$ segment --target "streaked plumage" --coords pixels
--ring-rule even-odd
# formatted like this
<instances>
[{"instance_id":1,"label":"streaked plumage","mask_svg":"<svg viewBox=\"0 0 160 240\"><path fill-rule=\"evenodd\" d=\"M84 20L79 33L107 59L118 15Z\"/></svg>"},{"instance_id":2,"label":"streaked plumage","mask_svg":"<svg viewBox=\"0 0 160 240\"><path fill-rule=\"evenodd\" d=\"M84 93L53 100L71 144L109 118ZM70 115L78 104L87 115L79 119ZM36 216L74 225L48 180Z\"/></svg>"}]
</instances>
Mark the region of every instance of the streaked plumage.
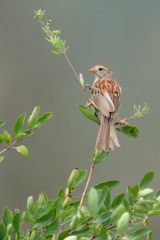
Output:
<instances>
[{"instance_id":1,"label":"streaked plumage","mask_svg":"<svg viewBox=\"0 0 160 240\"><path fill-rule=\"evenodd\" d=\"M95 75L95 80L92 86L92 92L93 100L96 106L100 111L102 113L101 122L97 139L95 149L99 151L100 150L102 149L107 152L111 149L114 150L114 146L115 144L118 148L120 146L114 126L113 118L116 116L120 105L121 95L121 90L115 78L111 69L106 66L100 65L96 65L96 66L89 70L89 71L94 73Z\"/></svg>"}]
</instances>

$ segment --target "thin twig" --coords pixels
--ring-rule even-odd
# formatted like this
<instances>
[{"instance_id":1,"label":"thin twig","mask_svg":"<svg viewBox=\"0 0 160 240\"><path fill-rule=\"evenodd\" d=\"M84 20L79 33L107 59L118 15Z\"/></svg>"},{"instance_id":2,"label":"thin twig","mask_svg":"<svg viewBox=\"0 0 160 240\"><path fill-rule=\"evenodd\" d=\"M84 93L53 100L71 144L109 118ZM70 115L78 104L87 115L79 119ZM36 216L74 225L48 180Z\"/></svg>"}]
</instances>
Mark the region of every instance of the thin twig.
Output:
<instances>
[{"instance_id":1,"label":"thin twig","mask_svg":"<svg viewBox=\"0 0 160 240\"><path fill-rule=\"evenodd\" d=\"M82 206L84 201L85 195L86 197L86 193L88 189L88 188L93 172L95 165L93 161L90 168L90 170L86 184L83 192L82 195L79 207L78 209L80 209ZM89 98L84 89L79 80L79 78L73 66L67 56L65 52L62 53L70 67L78 83L79 84L82 91L84 95L87 99L89 102Z\"/></svg>"},{"instance_id":2,"label":"thin twig","mask_svg":"<svg viewBox=\"0 0 160 240\"><path fill-rule=\"evenodd\" d=\"M1 154L13 147L15 144L21 140L23 139L21 138L19 139L17 139L11 144L6 148L1 151L0 150L0 154Z\"/></svg>"},{"instance_id":3,"label":"thin twig","mask_svg":"<svg viewBox=\"0 0 160 240\"><path fill-rule=\"evenodd\" d=\"M62 54L65 58L71 69L80 87L84 95L87 99L89 102L89 98L85 91L85 90L81 84L79 80L79 78L73 66L70 61L65 52L62 53Z\"/></svg>"},{"instance_id":4,"label":"thin twig","mask_svg":"<svg viewBox=\"0 0 160 240\"><path fill-rule=\"evenodd\" d=\"M79 78L75 70L68 57L69 56L67 56L65 51L63 51L62 54L65 58L73 73L82 91L84 95L87 99L88 102L89 100L89 98L86 92L85 91L85 90L80 82ZM41 21L40 21L44 26L44 30L45 28L49 34L50 37L53 38L54 38L54 34L52 32L49 28L48 26L44 25L45 24Z\"/></svg>"},{"instance_id":5,"label":"thin twig","mask_svg":"<svg viewBox=\"0 0 160 240\"><path fill-rule=\"evenodd\" d=\"M86 195L87 190L92 176L95 165L95 164L93 161L90 168L90 170L86 184L83 192L82 195L79 207L79 210L82 206L84 201L84 199Z\"/></svg>"},{"instance_id":6,"label":"thin twig","mask_svg":"<svg viewBox=\"0 0 160 240\"><path fill-rule=\"evenodd\" d=\"M87 101L89 101L89 98L86 92L85 93L85 88L83 88L83 87L75 70L67 55L66 54L65 50L64 52L63 50L62 54L66 60L74 75L76 80L78 83L85 97L86 97ZM90 168L90 170L86 184L83 192L82 195L79 207L79 210L82 206L84 201L84 199L86 195L87 190L92 176L92 175L95 165L93 161ZM54 35L51 31L48 26L45 25L44 27L47 31L49 34L49 36L53 38L54 36Z\"/></svg>"},{"instance_id":7,"label":"thin twig","mask_svg":"<svg viewBox=\"0 0 160 240\"><path fill-rule=\"evenodd\" d=\"M98 235L93 235L91 239L89 240L92 240L98 237L100 234L96 234Z\"/></svg>"}]
</instances>

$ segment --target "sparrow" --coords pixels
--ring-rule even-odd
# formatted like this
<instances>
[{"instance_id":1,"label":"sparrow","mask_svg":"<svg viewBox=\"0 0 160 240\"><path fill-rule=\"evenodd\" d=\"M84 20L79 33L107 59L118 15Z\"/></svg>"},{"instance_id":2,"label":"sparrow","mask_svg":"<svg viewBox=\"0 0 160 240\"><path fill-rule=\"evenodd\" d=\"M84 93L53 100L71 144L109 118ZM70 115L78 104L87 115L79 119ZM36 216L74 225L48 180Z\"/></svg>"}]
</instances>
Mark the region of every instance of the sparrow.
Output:
<instances>
[{"instance_id":1,"label":"sparrow","mask_svg":"<svg viewBox=\"0 0 160 240\"><path fill-rule=\"evenodd\" d=\"M125 123L126 123L126 119L122 120L117 115L121 100L121 89L112 71L109 67L102 65L97 65L92 68L89 71L95 74L95 80L91 88L92 98L93 96L93 102L91 99L91 104L92 104L102 113L100 126L96 142L95 149L96 150L100 151L102 148L106 153L110 150L114 150L114 146L120 147L119 141L115 130L113 119L116 116L120 123L120 126Z\"/></svg>"}]
</instances>

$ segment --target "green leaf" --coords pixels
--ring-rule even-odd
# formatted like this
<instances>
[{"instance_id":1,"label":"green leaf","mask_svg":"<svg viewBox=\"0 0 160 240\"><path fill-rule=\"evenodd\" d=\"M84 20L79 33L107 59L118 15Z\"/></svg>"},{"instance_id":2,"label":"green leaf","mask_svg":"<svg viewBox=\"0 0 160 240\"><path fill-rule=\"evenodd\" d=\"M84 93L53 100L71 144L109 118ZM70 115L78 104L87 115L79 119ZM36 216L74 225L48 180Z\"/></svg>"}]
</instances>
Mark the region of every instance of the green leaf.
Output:
<instances>
[{"instance_id":1,"label":"green leaf","mask_svg":"<svg viewBox=\"0 0 160 240\"><path fill-rule=\"evenodd\" d=\"M142 114L146 114L149 113L150 109L145 102L143 109L142 107Z\"/></svg>"},{"instance_id":2,"label":"green leaf","mask_svg":"<svg viewBox=\"0 0 160 240\"><path fill-rule=\"evenodd\" d=\"M123 205L126 211L129 212L130 211L130 207L129 204L125 198L124 197L122 203L123 201Z\"/></svg>"},{"instance_id":3,"label":"green leaf","mask_svg":"<svg viewBox=\"0 0 160 240\"><path fill-rule=\"evenodd\" d=\"M136 199L138 195L139 190L139 186L137 185L135 185L131 190L132 194L134 197L134 199Z\"/></svg>"},{"instance_id":4,"label":"green leaf","mask_svg":"<svg viewBox=\"0 0 160 240\"><path fill-rule=\"evenodd\" d=\"M8 234L10 235L14 232L14 228L12 223L11 223L7 225L7 229L6 229Z\"/></svg>"},{"instance_id":5,"label":"green leaf","mask_svg":"<svg viewBox=\"0 0 160 240\"><path fill-rule=\"evenodd\" d=\"M24 123L26 115L26 113L24 113L19 116L18 117L16 123L14 127L14 132L13 130L15 138L18 139L19 137L18 136L22 131L23 133L24 127Z\"/></svg>"},{"instance_id":6,"label":"green leaf","mask_svg":"<svg viewBox=\"0 0 160 240\"><path fill-rule=\"evenodd\" d=\"M80 200L76 200L78 201L74 201L72 204L72 206L74 206L77 210L80 204Z\"/></svg>"},{"instance_id":7,"label":"green leaf","mask_svg":"<svg viewBox=\"0 0 160 240\"><path fill-rule=\"evenodd\" d=\"M79 222L79 218L75 215L72 217L72 221L70 223L70 227L71 231L77 230L76 229L77 227Z\"/></svg>"},{"instance_id":8,"label":"green leaf","mask_svg":"<svg viewBox=\"0 0 160 240\"><path fill-rule=\"evenodd\" d=\"M63 219L67 217L72 214L73 215L75 211L74 212L75 208L70 206L69 207L61 211L56 217L56 219L58 219L62 218Z\"/></svg>"},{"instance_id":9,"label":"green leaf","mask_svg":"<svg viewBox=\"0 0 160 240\"><path fill-rule=\"evenodd\" d=\"M125 195L123 192L122 194L120 194L114 198L113 202L112 203L111 208L114 209L119 206L122 202Z\"/></svg>"},{"instance_id":10,"label":"green leaf","mask_svg":"<svg viewBox=\"0 0 160 240\"><path fill-rule=\"evenodd\" d=\"M28 126L32 129L35 125L36 124L40 109L40 106L36 106L33 111L31 115L28 120Z\"/></svg>"},{"instance_id":11,"label":"green leaf","mask_svg":"<svg viewBox=\"0 0 160 240\"><path fill-rule=\"evenodd\" d=\"M29 237L30 235L30 240L33 240L37 237L35 236L39 237L37 236L37 232L38 231L35 230L31 231Z\"/></svg>"},{"instance_id":12,"label":"green leaf","mask_svg":"<svg viewBox=\"0 0 160 240\"><path fill-rule=\"evenodd\" d=\"M77 177L78 179L79 174L79 170L76 168L74 169L73 169L69 177L67 184L67 186L69 190L73 190L75 188L75 184Z\"/></svg>"},{"instance_id":13,"label":"green leaf","mask_svg":"<svg viewBox=\"0 0 160 240\"><path fill-rule=\"evenodd\" d=\"M148 207L144 204L138 202L134 205L133 210L134 208L134 213L139 215L139 214L143 216L144 215L148 212Z\"/></svg>"},{"instance_id":14,"label":"green leaf","mask_svg":"<svg viewBox=\"0 0 160 240\"><path fill-rule=\"evenodd\" d=\"M78 210L77 216L79 220L80 223L82 224L82 223L87 221L90 217L90 214L88 208L84 206L83 205L79 211Z\"/></svg>"},{"instance_id":15,"label":"green leaf","mask_svg":"<svg viewBox=\"0 0 160 240\"><path fill-rule=\"evenodd\" d=\"M119 185L119 181L115 180L111 181L109 181L100 183L93 187L97 190L97 191L102 190L102 189L107 187L111 190L113 188L117 187Z\"/></svg>"},{"instance_id":16,"label":"green leaf","mask_svg":"<svg viewBox=\"0 0 160 240\"><path fill-rule=\"evenodd\" d=\"M92 187L89 192L88 197L88 203L90 214L93 218L97 213L98 209L98 193L95 188Z\"/></svg>"},{"instance_id":17,"label":"green leaf","mask_svg":"<svg viewBox=\"0 0 160 240\"><path fill-rule=\"evenodd\" d=\"M102 226L99 237L100 240L106 240L107 238L107 228L104 226Z\"/></svg>"},{"instance_id":18,"label":"green leaf","mask_svg":"<svg viewBox=\"0 0 160 240\"><path fill-rule=\"evenodd\" d=\"M65 239L68 235L69 237L69 230L64 230L66 231L61 232L58 237L58 240L64 240L64 237Z\"/></svg>"},{"instance_id":19,"label":"green leaf","mask_svg":"<svg viewBox=\"0 0 160 240\"><path fill-rule=\"evenodd\" d=\"M77 105L77 106L82 113L88 118L92 121L97 123L100 124L100 122L98 118L90 111L83 106L81 105Z\"/></svg>"},{"instance_id":20,"label":"green leaf","mask_svg":"<svg viewBox=\"0 0 160 240\"><path fill-rule=\"evenodd\" d=\"M89 171L86 170L79 170L79 174L75 182L75 188L76 188L81 184L82 184L84 180L85 180L87 176L87 172Z\"/></svg>"},{"instance_id":21,"label":"green leaf","mask_svg":"<svg viewBox=\"0 0 160 240\"><path fill-rule=\"evenodd\" d=\"M138 110L135 104L134 105L134 114L135 116Z\"/></svg>"},{"instance_id":22,"label":"green leaf","mask_svg":"<svg viewBox=\"0 0 160 240\"><path fill-rule=\"evenodd\" d=\"M146 197L152 195L154 192L154 190L149 188L147 188L141 191L139 191L139 197Z\"/></svg>"},{"instance_id":23,"label":"green leaf","mask_svg":"<svg viewBox=\"0 0 160 240\"><path fill-rule=\"evenodd\" d=\"M47 194L43 193L40 193L38 200L41 204L42 206L51 207L53 206L53 201L48 201L48 197Z\"/></svg>"},{"instance_id":24,"label":"green leaf","mask_svg":"<svg viewBox=\"0 0 160 240\"><path fill-rule=\"evenodd\" d=\"M33 226L33 229L41 229L45 227L49 222L50 224L50 220L54 218L55 214L54 208L51 209L51 210L41 217L37 219L36 220Z\"/></svg>"},{"instance_id":25,"label":"green leaf","mask_svg":"<svg viewBox=\"0 0 160 240\"><path fill-rule=\"evenodd\" d=\"M33 212L34 207L33 196L29 196L27 200L27 209L30 213L34 213Z\"/></svg>"},{"instance_id":26,"label":"green leaf","mask_svg":"<svg viewBox=\"0 0 160 240\"><path fill-rule=\"evenodd\" d=\"M35 130L39 128L47 121L52 117L53 113L52 112L49 112L45 113L40 117L37 119L36 123L33 128Z\"/></svg>"},{"instance_id":27,"label":"green leaf","mask_svg":"<svg viewBox=\"0 0 160 240\"><path fill-rule=\"evenodd\" d=\"M160 188L155 194L154 198L155 196L156 200L160 195Z\"/></svg>"},{"instance_id":28,"label":"green leaf","mask_svg":"<svg viewBox=\"0 0 160 240\"><path fill-rule=\"evenodd\" d=\"M95 150L94 154L93 155L93 161L96 165L97 164L105 160L106 160L107 156L108 156L109 152L105 152L102 148L100 151Z\"/></svg>"},{"instance_id":29,"label":"green leaf","mask_svg":"<svg viewBox=\"0 0 160 240\"><path fill-rule=\"evenodd\" d=\"M80 81L82 88L84 85L84 81L83 76L80 72L79 77L79 83Z\"/></svg>"},{"instance_id":30,"label":"green leaf","mask_svg":"<svg viewBox=\"0 0 160 240\"><path fill-rule=\"evenodd\" d=\"M152 231L148 234L147 239L148 240L152 240L152 234L153 232Z\"/></svg>"},{"instance_id":31,"label":"green leaf","mask_svg":"<svg viewBox=\"0 0 160 240\"><path fill-rule=\"evenodd\" d=\"M69 236L63 239L66 240L77 240L79 238L75 235L70 235L72 236Z\"/></svg>"},{"instance_id":32,"label":"green leaf","mask_svg":"<svg viewBox=\"0 0 160 240\"><path fill-rule=\"evenodd\" d=\"M47 202L44 200L42 195L44 194L40 194L38 201L41 201L41 206L37 209L39 210L35 213L34 217L36 220L41 219L41 217L45 216L46 214L52 210L53 210L54 204L54 202L53 201L49 201Z\"/></svg>"},{"instance_id":33,"label":"green leaf","mask_svg":"<svg viewBox=\"0 0 160 240\"><path fill-rule=\"evenodd\" d=\"M46 236L53 235L55 233L59 226L59 221L55 219L54 219L51 224L47 226L46 232Z\"/></svg>"},{"instance_id":34,"label":"green leaf","mask_svg":"<svg viewBox=\"0 0 160 240\"><path fill-rule=\"evenodd\" d=\"M107 212L106 212L104 213L103 213L97 217L93 222L92 220L92 224L100 224L106 221L111 217L111 213Z\"/></svg>"},{"instance_id":35,"label":"green leaf","mask_svg":"<svg viewBox=\"0 0 160 240\"><path fill-rule=\"evenodd\" d=\"M7 130L4 130L3 133L3 141L8 144L10 144L12 141L11 135L9 134Z\"/></svg>"},{"instance_id":36,"label":"green leaf","mask_svg":"<svg viewBox=\"0 0 160 240\"><path fill-rule=\"evenodd\" d=\"M13 214L7 207L4 209L3 218L3 223L6 228L11 222L12 224L13 218Z\"/></svg>"},{"instance_id":37,"label":"green leaf","mask_svg":"<svg viewBox=\"0 0 160 240\"><path fill-rule=\"evenodd\" d=\"M32 135L33 133L33 131L27 130L24 131L17 136L20 138L24 138Z\"/></svg>"},{"instance_id":38,"label":"green leaf","mask_svg":"<svg viewBox=\"0 0 160 240\"><path fill-rule=\"evenodd\" d=\"M18 212L14 215L13 220L14 233L18 233L20 228L20 224L21 216L19 212Z\"/></svg>"},{"instance_id":39,"label":"green leaf","mask_svg":"<svg viewBox=\"0 0 160 240\"><path fill-rule=\"evenodd\" d=\"M139 131L137 127L128 125L126 125L121 128L116 128L117 131L121 132L127 136L127 137L132 138L137 138L139 134Z\"/></svg>"},{"instance_id":40,"label":"green leaf","mask_svg":"<svg viewBox=\"0 0 160 240\"><path fill-rule=\"evenodd\" d=\"M56 210L56 215L59 214L59 213L62 208L62 204L64 201L64 197L58 197L54 202L54 206Z\"/></svg>"},{"instance_id":41,"label":"green leaf","mask_svg":"<svg viewBox=\"0 0 160 240\"><path fill-rule=\"evenodd\" d=\"M146 173L142 179L140 183L140 190L142 190L146 188L150 183L153 179L154 176L154 172L151 171L151 172Z\"/></svg>"},{"instance_id":42,"label":"green leaf","mask_svg":"<svg viewBox=\"0 0 160 240\"><path fill-rule=\"evenodd\" d=\"M160 214L160 210L152 210L150 211L149 211L147 215L150 216L159 216Z\"/></svg>"},{"instance_id":43,"label":"green leaf","mask_svg":"<svg viewBox=\"0 0 160 240\"><path fill-rule=\"evenodd\" d=\"M135 197L133 195L132 191L132 187L130 186L129 185L127 189L128 193L128 199L129 205L133 206L133 205L135 201Z\"/></svg>"},{"instance_id":44,"label":"green leaf","mask_svg":"<svg viewBox=\"0 0 160 240\"><path fill-rule=\"evenodd\" d=\"M124 233L126 229L130 219L129 213L128 212L124 212L126 213L123 213L118 222L117 227L118 232L120 235Z\"/></svg>"},{"instance_id":45,"label":"green leaf","mask_svg":"<svg viewBox=\"0 0 160 240\"><path fill-rule=\"evenodd\" d=\"M31 222L31 224L34 220L33 217L28 211L24 211L22 215L22 220L26 222Z\"/></svg>"},{"instance_id":46,"label":"green leaf","mask_svg":"<svg viewBox=\"0 0 160 240\"><path fill-rule=\"evenodd\" d=\"M22 154L25 158L29 156L29 152L27 148L23 145L19 146L14 148L18 151L16 152L18 152Z\"/></svg>"},{"instance_id":47,"label":"green leaf","mask_svg":"<svg viewBox=\"0 0 160 240\"><path fill-rule=\"evenodd\" d=\"M1 127L5 125L5 121L4 120L0 120L0 127Z\"/></svg>"},{"instance_id":48,"label":"green leaf","mask_svg":"<svg viewBox=\"0 0 160 240\"><path fill-rule=\"evenodd\" d=\"M119 220L117 219L121 219L120 218L125 211L125 210L123 205L119 205L118 207L113 210L112 211L111 219L113 222Z\"/></svg>"},{"instance_id":49,"label":"green leaf","mask_svg":"<svg viewBox=\"0 0 160 240\"><path fill-rule=\"evenodd\" d=\"M108 193L104 202L104 204L107 210L108 208L108 211L110 207L111 197L110 191L108 189Z\"/></svg>"},{"instance_id":50,"label":"green leaf","mask_svg":"<svg viewBox=\"0 0 160 240\"><path fill-rule=\"evenodd\" d=\"M58 197L63 198L65 196L65 192L64 189L62 189L60 188L57 195Z\"/></svg>"},{"instance_id":51,"label":"green leaf","mask_svg":"<svg viewBox=\"0 0 160 240\"><path fill-rule=\"evenodd\" d=\"M3 224L1 222L0 227L0 240L3 240L5 238L6 234L6 230Z\"/></svg>"},{"instance_id":52,"label":"green leaf","mask_svg":"<svg viewBox=\"0 0 160 240\"><path fill-rule=\"evenodd\" d=\"M4 160L5 156L1 156L0 158L0 162L2 162Z\"/></svg>"},{"instance_id":53,"label":"green leaf","mask_svg":"<svg viewBox=\"0 0 160 240\"><path fill-rule=\"evenodd\" d=\"M91 229L87 226L88 227L83 227L82 229L78 231L72 232L72 234L77 236L78 237L86 236L87 234L90 230ZM59 240L59 239L58 238L58 240Z\"/></svg>"},{"instance_id":54,"label":"green leaf","mask_svg":"<svg viewBox=\"0 0 160 240\"><path fill-rule=\"evenodd\" d=\"M131 240L135 240L140 239L145 236L149 234L149 233L153 230L148 228L144 228L139 230L138 230L130 234L129 235L129 239Z\"/></svg>"},{"instance_id":55,"label":"green leaf","mask_svg":"<svg viewBox=\"0 0 160 240\"><path fill-rule=\"evenodd\" d=\"M51 53L55 55L57 55L61 54L61 52L53 50L50 50Z\"/></svg>"},{"instance_id":56,"label":"green leaf","mask_svg":"<svg viewBox=\"0 0 160 240\"><path fill-rule=\"evenodd\" d=\"M78 240L90 240L90 238L88 237L79 237Z\"/></svg>"},{"instance_id":57,"label":"green leaf","mask_svg":"<svg viewBox=\"0 0 160 240\"><path fill-rule=\"evenodd\" d=\"M34 11L36 15L34 17L35 19L42 20L43 16L45 15L45 11L43 11L40 9L37 11L34 10Z\"/></svg>"},{"instance_id":58,"label":"green leaf","mask_svg":"<svg viewBox=\"0 0 160 240\"><path fill-rule=\"evenodd\" d=\"M106 188L102 190L102 193L99 200L98 205L98 211L99 211L104 203L104 201L105 201L107 196L109 192L109 190L110 189Z\"/></svg>"},{"instance_id":59,"label":"green leaf","mask_svg":"<svg viewBox=\"0 0 160 240\"><path fill-rule=\"evenodd\" d=\"M62 206L63 210L64 209L68 207L72 204L73 200L71 196L72 195L67 195L64 200Z\"/></svg>"}]
</instances>

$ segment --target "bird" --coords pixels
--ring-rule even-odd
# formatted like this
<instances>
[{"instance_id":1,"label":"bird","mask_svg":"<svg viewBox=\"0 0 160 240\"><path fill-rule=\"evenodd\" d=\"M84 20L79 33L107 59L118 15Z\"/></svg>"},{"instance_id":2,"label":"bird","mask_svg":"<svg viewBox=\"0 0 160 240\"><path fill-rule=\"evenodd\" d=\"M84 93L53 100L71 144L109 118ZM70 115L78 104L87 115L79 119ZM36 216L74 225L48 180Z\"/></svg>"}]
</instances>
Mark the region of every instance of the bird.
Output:
<instances>
[{"instance_id":1,"label":"bird","mask_svg":"<svg viewBox=\"0 0 160 240\"><path fill-rule=\"evenodd\" d=\"M99 130L96 142L95 149L95 150L99 151L103 149L105 152L109 152L111 150L109 149L114 150L114 146L120 147L119 141L116 132L113 119L116 117L121 125L127 123L126 119L121 120L117 115L121 100L121 88L116 79L114 75L112 70L107 66L101 65L97 65L90 69L89 68L89 72L94 73L95 77L95 79L91 88L91 90L93 101L90 98L89 102L89 104L93 104L101 113L101 118Z\"/></svg>"}]
</instances>

